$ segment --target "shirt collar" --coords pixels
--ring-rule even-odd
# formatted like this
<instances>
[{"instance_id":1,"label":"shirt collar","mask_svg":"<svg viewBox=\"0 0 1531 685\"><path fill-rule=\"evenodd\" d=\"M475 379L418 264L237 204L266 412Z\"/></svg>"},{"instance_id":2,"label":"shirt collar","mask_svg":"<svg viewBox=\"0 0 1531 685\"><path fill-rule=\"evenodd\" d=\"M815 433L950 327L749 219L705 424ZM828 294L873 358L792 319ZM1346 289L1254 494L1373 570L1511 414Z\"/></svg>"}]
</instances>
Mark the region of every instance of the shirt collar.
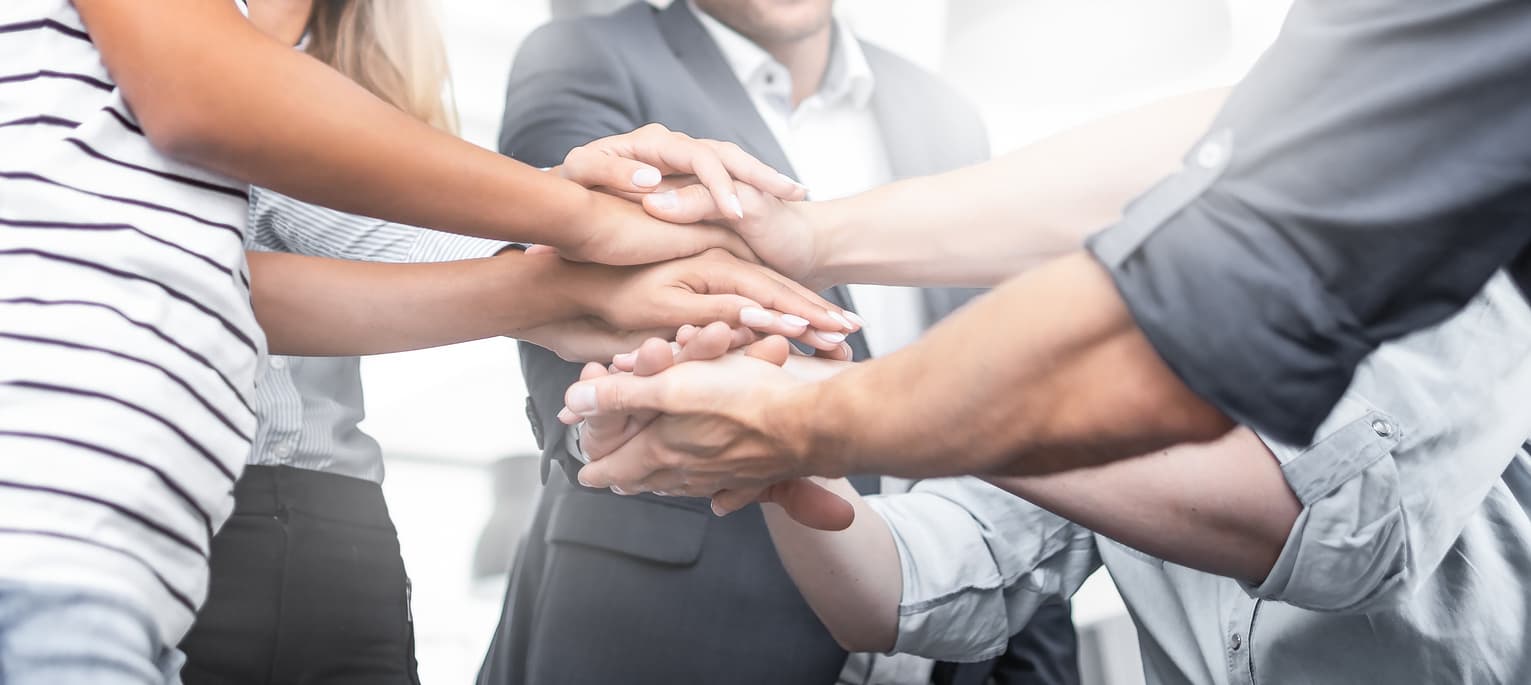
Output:
<instances>
[{"instance_id":1,"label":"shirt collar","mask_svg":"<svg viewBox=\"0 0 1531 685\"><path fill-rule=\"evenodd\" d=\"M790 81L785 69L766 51L747 38L697 7L694 0L687 0L689 7L715 42L737 79L749 90L762 92L785 99L790 99ZM864 108L869 103L875 84L875 78L859 41L843 23L835 20L830 59L818 95L828 104L846 103L853 107Z\"/></svg>"}]
</instances>

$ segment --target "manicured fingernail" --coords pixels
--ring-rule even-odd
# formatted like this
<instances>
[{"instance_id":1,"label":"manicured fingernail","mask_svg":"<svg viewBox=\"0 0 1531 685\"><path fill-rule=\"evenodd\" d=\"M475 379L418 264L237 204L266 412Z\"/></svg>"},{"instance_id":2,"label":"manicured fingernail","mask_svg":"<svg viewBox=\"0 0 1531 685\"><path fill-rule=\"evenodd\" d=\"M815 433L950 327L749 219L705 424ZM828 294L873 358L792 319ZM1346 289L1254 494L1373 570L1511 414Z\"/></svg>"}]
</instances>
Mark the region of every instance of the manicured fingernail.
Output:
<instances>
[{"instance_id":1,"label":"manicured fingernail","mask_svg":"<svg viewBox=\"0 0 1531 685\"><path fill-rule=\"evenodd\" d=\"M636 353L621 353L614 355L612 363L623 366L630 366L636 361Z\"/></svg>"},{"instance_id":2,"label":"manicured fingernail","mask_svg":"<svg viewBox=\"0 0 1531 685\"><path fill-rule=\"evenodd\" d=\"M583 468L577 473L576 477L581 486L588 487L594 487L586 478L583 472Z\"/></svg>"},{"instance_id":3,"label":"manicured fingernail","mask_svg":"<svg viewBox=\"0 0 1531 685\"><path fill-rule=\"evenodd\" d=\"M615 485L612 485L609 489L614 493L620 495L626 495L630 493Z\"/></svg>"},{"instance_id":4,"label":"manicured fingernail","mask_svg":"<svg viewBox=\"0 0 1531 685\"><path fill-rule=\"evenodd\" d=\"M865 320L856 313L852 311L846 310L844 313L845 317L855 324L859 328L864 328L866 324Z\"/></svg>"},{"instance_id":5,"label":"manicured fingernail","mask_svg":"<svg viewBox=\"0 0 1531 685\"><path fill-rule=\"evenodd\" d=\"M566 395L566 409L574 414L583 415L594 412L597 407L596 389L592 386L587 384L577 384L572 386Z\"/></svg>"},{"instance_id":6,"label":"manicured fingernail","mask_svg":"<svg viewBox=\"0 0 1531 685\"><path fill-rule=\"evenodd\" d=\"M845 341L846 337L843 333L833 332L815 331L814 334L821 340L829 344L839 344Z\"/></svg>"},{"instance_id":7,"label":"manicured fingernail","mask_svg":"<svg viewBox=\"0 0 1531 685\"><path fill-rule=\"evenodd\" d=\"M715 516L721 517L726 516L727 512L722 509L716 502L711 502L711 508Z\"/></svg>"},{"instance_id":8,"label":"manicured fingernail","mask_svg":"<svg viewBox=\"0 0 1531 685\"><path fill-rule=\"evenodd\" d=\"M557 415L557 418L563 423L570 424L576 421L579 417L567 408L562 408Z\"/></svg>"},{"instance_id":9,"label":"manicured fingernail","mask_svg":"<svg viewBox=\"0 0 1531 685\"><path fill-rule=\"evenodd\" d=\"M671 342L669 344L673 355L679 355L682 350L682 346L677 342Z\"/></svg>"},{"instance_id":10,"label":"manicured fingernail","mask_svg":"<svg viewBox=\"0 0 1531 685\"><path fill-rule=\"evenodd\" d=\"M833 310L826 310L827 316L846 329L850 329L854 327L846 317Z\"/></svg>"},{"instance_id":11,"label":"manicured fingernail","mask_svg":"<svg viewBox=\"0 0 1531 685\"><path fill-rule=\"evenodd\" d=\"M742 219L745 217L739 197L735 195L730 195L727 200L728 207L737 218Z\"/></svg>"},{"instance_id":12,"label":"manicured fingernail","mask_svg":"<svg viewBox=\"0 0 1531 685\"><path fill-rule=\"evenodd\" d=\"M789 326L796 328L803 328L808 326L810 322L808 320L798 316L788 314L781 317L782 322Z\"/></svg>"},{"instance_id":13,"label":"manicured fingernail","mask_svg":"<svg viewBox=\"0 0 1531 685\"><path fill-rule=\"evenodd\" d=\"M659 184L661 180L661 175L659 171L652 167L643 167L634 172L632 177L632 181L635 186L647 188L655 186Z\"/></svg>"},{"instance_id":14,"label":"manicured fingernail","mask_svg":"<svg viewBox=\"0 0 1531 685\"><path fill-rule=\"evenodd\" d=\"M649 202L657 209L669 211L676 209L679 205L679 198L677 192L673 190L655 194L649 196Z\"/></svg>"},{"instance_id":15,"label":"manicured fingernail","mask_svg":"<svg viewBox=\"0 0 1531 685\"><path fill-rule=\"evenodd\" d=\"M768 326L775 322L775 316L766 310L755 307L745 307L740 310L740 320L741 324L751 327L763 327Z\"/></svg>"}]
</instances>

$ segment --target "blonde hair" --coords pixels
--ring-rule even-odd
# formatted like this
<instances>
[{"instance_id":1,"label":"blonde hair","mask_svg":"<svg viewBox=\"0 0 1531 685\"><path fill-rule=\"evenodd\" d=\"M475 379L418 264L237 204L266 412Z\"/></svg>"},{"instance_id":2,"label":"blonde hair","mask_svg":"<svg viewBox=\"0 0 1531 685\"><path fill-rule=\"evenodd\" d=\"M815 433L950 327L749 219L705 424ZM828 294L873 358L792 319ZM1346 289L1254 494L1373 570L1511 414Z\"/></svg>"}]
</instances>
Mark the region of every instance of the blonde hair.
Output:
<instances>
[{"instance_id":1,"label":"blonde hair","mask_svg":"<svg viewBox=\"0 0 1531 685\"><path fill-rule=\"evenodd\" d=\"M406 113L442 130L457 133L459 123L453 100L444 43L431 3L424 0L316 0L309 24L307 52Z\"/></svg>"}]
</instances>

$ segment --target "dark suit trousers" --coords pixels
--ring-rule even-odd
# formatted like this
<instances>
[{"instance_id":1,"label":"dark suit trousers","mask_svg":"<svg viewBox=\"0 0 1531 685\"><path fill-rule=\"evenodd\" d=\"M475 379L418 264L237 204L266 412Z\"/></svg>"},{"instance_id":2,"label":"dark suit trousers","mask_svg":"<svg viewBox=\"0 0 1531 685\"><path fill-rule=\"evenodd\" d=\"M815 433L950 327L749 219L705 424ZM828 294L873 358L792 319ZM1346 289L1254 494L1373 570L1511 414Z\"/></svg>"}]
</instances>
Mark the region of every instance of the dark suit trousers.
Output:
<instances>
[{"instance_id":1,"label":"dark suit trousers","mask_svg":"<svg viewBox=\"0 0 1531 685\"><path fill-rule=\"evenodd\" d=\"M249 467L235 487L235 513L212 542L210 595L193 628L180 646L188 658L181 676L185 685L417 685L408 585L396 535L379 485L364 480L286 467Z\"/></svg>"}]
</instances>

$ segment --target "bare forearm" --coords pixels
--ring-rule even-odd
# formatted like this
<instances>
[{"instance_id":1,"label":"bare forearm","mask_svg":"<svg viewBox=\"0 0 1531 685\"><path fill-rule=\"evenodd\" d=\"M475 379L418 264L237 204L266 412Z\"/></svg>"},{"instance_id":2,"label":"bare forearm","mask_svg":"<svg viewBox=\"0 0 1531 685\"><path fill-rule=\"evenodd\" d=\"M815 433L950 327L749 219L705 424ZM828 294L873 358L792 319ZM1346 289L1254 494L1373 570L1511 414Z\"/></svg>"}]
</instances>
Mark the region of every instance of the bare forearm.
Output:
<instances>
[{"instance_id":1,"label":"bare forearm","mask_svg":"<svg viewBox=\"0 0 1531 685\"><path fill-rule=\"evenodd\" d=\"M588 191L427 127L380 100L316 60L264 36L235 12L231 4L196 0L166 0L149 4L104 0L76 2L116 79L152 140L168 153L204 167L305 200L343 210L475 236L564 246L573 238L571 221L591 200Z\"/></svg>"},{"instance_id":2,"label":"bare forearm","mask_svg":"<svg viewBox=\"0 0 1531 685\"><path fill-rule=\"evenodd\" d=\"M1284 546L1302 506L1284 479L1278 462L1260 440L1248 429L1238 429L1216 442L1203 445L1183 445L1158 453L1097 467L1034 477L990 478L997 485L1063 517L1148 554L1184 566L1258 585L1268 574Z\"/></svg>"},{"instance_id":3,"label":"bare forearm","mask_svg":"<svg viewBox=\"0 0 1531 685\"><path fill-rule=\"evenodd\" d=\"M1232 422L1185 387L1159 357L1135 325L1108 274L1091 256L1078 252L1025 273L953 315L913 345L888 357L862 364L822 383L805 386L774 416L811 471L833 475L864 471L909 477L928 477L969 474L1032 475L1106 463L1185 442L1215 439L1232 428ZM932 430L933 426L961 426L962 430Z\"/></svg>"},{"instance_id":4,"label":"bare forearm","mask_svg":"<svg viewBox=\"0 0 1531 685\"><path fill-rule=\"evenodd\" d=\"M1218 89L1174 97L1085 125L1034 143L993 161L936 176L900 181L848 199L801 206L820 235L815 280L838 283L874 283L935 286L991 286L1043 261L1079 249L1086 236L1116 221L1125 204L1177 169L1181 156L1205 130L1228 92Z\"/></svg>"},{"instance_id":5,"label":"bare forearm","mask_svg":"<svg viewBox=\"0 0 1531 685\"><path fill-rule=\"evenodd\" d=\"M827 487L854 505L856 512L855 522L846 530L835 532L819 531L794 522L780 507L773 504L763 505L766 522L783 564L814 612L843 647L852 651L887 651L893 648L897 636L898 608L902 591L901 567L898 552L886 523L844 479L824 483Z\"/></svg>"},{"instance_id":6,"label":"bare forearm","mask_svg":"<svg viewBox=\"0 0 1531 685\"><path fill-rule=\"evenodd\" d=\"M578 307L567 298L568 291L545 287L571 266L552 256L529 256L514 252L487 259L433 264L385 264L334 260L281 253L249 253L254 307L273 353L296 355L367 355L423 348L504 335L578 315ZM571 290L578 286L563 277Z\"/></svg>"}]
</instances>

